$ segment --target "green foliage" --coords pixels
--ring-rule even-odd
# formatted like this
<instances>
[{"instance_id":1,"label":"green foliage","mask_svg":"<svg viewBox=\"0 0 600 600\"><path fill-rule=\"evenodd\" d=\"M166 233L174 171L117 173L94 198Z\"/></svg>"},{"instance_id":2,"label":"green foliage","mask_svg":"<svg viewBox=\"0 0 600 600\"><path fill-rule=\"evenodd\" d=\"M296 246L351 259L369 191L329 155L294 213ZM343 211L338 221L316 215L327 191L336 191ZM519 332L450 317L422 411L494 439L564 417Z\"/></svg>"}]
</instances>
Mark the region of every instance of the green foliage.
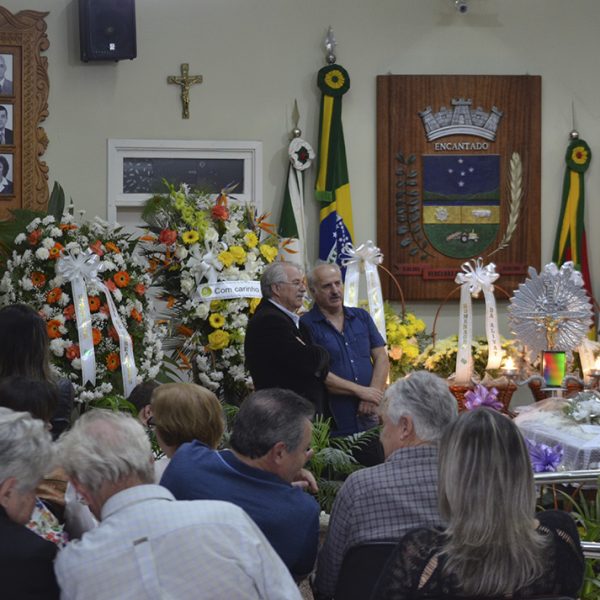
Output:
<instances>
[{"instance_id":1,"label":"green foliage","mask_svg":"<svg viewBox=\"0 0 600 600\"><path fill-rule=\"evenodd\" d=\"M65 203L65 194L61 185L55 181L49 200L47 214L54 216L57 222L60 222L64 211Z\"/></svg>"},{"instance_id":2,"label":"green foliage","mask_svg":"<svg viewBox=\"0 0 600 600\"><path fill-rule=\"evenodd\" d=\"M307 469L311 471L316 478L319 489L317 499L323 511L330 513L336 496L346 477L354 471L363 468L352 455L353 451L363 447L379 434L378 428L344 437L331 437L331 419L326 419L318 415L313 424L313 429L311 445L313 455L307 465Z\"/></svg>"},{"instance_id":3,"label":"green foliage","mask_svg":"<svg viewBox=\"0 0 600 600\"><path fill-rule=\"evenodd\" d=\"M125 412L137 417L138 412L135 406L121 395L117 394L110 394L98 399L92 400L89 405L89 408L109 409L109 410Z\"/></svg>"}]
</instances>

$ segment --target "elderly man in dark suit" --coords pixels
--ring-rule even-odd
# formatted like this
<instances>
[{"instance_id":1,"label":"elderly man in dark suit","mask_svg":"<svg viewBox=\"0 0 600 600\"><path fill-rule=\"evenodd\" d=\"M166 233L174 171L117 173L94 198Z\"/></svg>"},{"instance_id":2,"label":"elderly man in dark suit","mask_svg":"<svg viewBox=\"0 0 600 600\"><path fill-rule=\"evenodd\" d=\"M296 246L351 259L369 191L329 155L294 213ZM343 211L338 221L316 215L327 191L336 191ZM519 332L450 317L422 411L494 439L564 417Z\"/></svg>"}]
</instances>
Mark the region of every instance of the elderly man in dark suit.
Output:
<instances>
[{"instance_id":1,"label":"elderly man in dark suit","mask_svg":"<svg viewBox=\"0 0 600 600\"><path fill-rule=\"evenodd\" d=\"M9 145L13 144L13 131L6 126L9 125L8 110L5 105L0 105L0 145Z\"/></svg>"},{"instance_id":2,"label":"elderly man in dark suit","mask_svg":"<svg viewBox=\"0 0 600 600\"><path fill-rule=\"evenodd\" d=\"M250 372L256 389L275 388L284 388L293 390L313 403L317 413L323 413L326 408L325 403L326 394L325 381L328 374L329 355L325 349L313 343L310 331L300 321L296 311L301 307L306 290L303 274L299 267L289 262L274 262L267 266L261 278L261 289L263 298L248 325L245 341L246 365Z\"/></svg>"}]
</instances>

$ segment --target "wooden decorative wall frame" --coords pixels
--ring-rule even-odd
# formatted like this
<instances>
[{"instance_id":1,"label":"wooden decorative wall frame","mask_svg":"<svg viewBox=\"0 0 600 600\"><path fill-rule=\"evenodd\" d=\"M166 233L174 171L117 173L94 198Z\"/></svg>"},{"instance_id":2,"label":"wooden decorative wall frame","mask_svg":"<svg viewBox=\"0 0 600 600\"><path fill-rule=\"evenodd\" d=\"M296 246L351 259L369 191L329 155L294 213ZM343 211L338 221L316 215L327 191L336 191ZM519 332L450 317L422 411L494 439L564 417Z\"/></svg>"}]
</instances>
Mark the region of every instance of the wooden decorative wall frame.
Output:
<instances>
[{"instance_id":1,"label":"wooden decorative wall frame","mask_svg":"<svg viewBox=\"0 0 600 600\"><path fill-rule=\"evenodd\" d=\"M528 266L540 267L541 249L540 236L541 76L409 76L387 75L377 77L377 242L385 257L385 264L400 280L405 298L409 300L442 300L456 287L455 276L464 262L481 257L485 263L494 262L501 277L496 284L510 291L526 278ZM385 297L396 299L397 291L388 281L383 281Z\"/></svg>"},{"instance_id":2,"label":"wooden decorative wall frame","mask_svg":"<svg viewBox=\"0 0 600 600\"><path fill-rule=\"evenodd\" d=\"M39 124L48 116L48 103L49 83L47 70L48 60L40 54L49 47L45 19L48 13L28 10L13 14L0 5L0 72L4 61L6 71L0 74L0 106L6 109L7 119L4 140L0 129L0 173L8 163L8 171L5 175L8 184L0 179L0 220L10 217L9 209L24 208L35 210L44 210L48 201L48 167L41 159L49 143L45 131ZM0 128L4 110L0 109Z\"/></svg>"}]
</instances>

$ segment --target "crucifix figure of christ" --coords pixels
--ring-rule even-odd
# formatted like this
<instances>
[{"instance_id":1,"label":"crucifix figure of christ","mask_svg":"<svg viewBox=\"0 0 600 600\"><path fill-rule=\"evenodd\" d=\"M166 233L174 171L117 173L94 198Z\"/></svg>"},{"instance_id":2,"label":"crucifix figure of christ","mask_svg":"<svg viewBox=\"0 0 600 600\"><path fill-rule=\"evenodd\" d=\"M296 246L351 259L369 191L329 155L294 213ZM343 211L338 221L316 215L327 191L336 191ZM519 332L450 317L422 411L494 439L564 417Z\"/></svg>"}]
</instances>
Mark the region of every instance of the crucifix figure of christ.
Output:
<instances>
[{"instance_id":1,"label":"crucifix figure of christ","mask_svg":"<svg viewBox=\"0 0 600 600\"><path fill-rule=\"evenodd\" d=\"M182 114L182 119L189 119L189 101L190 103L189 95L190 87L195 84L201 84L203 80L202 75L189 76L189 63L182 63L180 68L181 70L181 76L168 76L166 81L170 84L176 84L181 86Z\"/></svg>"}]
</instances>

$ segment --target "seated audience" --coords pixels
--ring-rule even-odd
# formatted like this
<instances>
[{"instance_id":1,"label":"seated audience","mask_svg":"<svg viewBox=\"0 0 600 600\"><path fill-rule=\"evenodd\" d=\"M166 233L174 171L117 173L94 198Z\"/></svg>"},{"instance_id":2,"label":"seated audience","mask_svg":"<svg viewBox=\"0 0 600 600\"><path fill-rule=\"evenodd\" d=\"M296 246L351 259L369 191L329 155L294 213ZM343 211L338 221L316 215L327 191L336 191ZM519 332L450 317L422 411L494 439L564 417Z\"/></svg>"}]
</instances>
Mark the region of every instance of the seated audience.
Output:
<instances>
[{"instance_id":1,"label":"seated audience","mask_svg":"<svg viewBox=\"0 0 600 600\"><path fill-rule=\"evenodd\" d=\"M434 526L441 523L437 505L437 484L438 442L447 426L457 417L457 401L450 392L446 381L431 373L419 370L394 383L386 392L382 411L383 426L380 437L386 459L383 464L356 471L347 479L338 493L333 507L327 536L318 558L315 587L319 597L331 597L334 593L345 554L354 546L377 541L399 541L405 532L416 526Z\"/></svg>"},{"instance_id":2,"label":"seated audience","mask_svg":"<svg viewBox=\"0 0 600 600\"><path fill-rule=\"evenodd\" d=\"M72 384L68 379L55 377L51 372L49 358L49 342L45 320L32 308L23 304L15 304L0 308L0 338L3 342L0 346L0 379L13 375L18 375L54 384L58 389L58 403L51 416L53 438L57 439L62 432L67 429L70 424L74 400L74 392Z\"/></svg>"},{"instance_id":3,"label":"seated audience","mask_svg":"<svg viewBox=\"0 0 600 600\"><path fill-rule=\"evenodd\" d=\"M583 581L584 562L575 521L567 513L552 510L534 514L536 497L531 466L525 443L518 429L510 419L488 408L479 408L462 414L444 435L440 447L439 484L439 510L447 525L444 529L419 528L407 533L394 551L371 598L397 600L428 597L442 598L511 596L515 598L548 595L576 597Z\"/></svg>"},{"instance_id":4,"label":"seated audience","mask_svg":"<svg viewBox=\"0 0 600 600\"><path fill-rule=\"evenodd\" d=\"M59 598L59 592L53 570L53 561L57 551L57 546L37 535L25 527L31 516L36 500L36 486L42 477L51 467L52 455L51 437L41 420L32 418L29 414L0 407L0 577L2 581L2 598L51 600Z\"/></svg>"},{"instance_id":5,"label":"seated audience","mask_svg":"<svg viewBox=\"0 0 600 600\"><path fill-rule=\"evenodd\" d=\"M181 444L197 440L214 449L219 445L224 431L225 424L222 406L214 393L199 385L188 383L174 383L160 386L152 393L151 416L148 423L155 428L157 441L165 456L155 461L155 468L156 480L159 481L172 456Z\"/></svg>"},{"instance_id":6,"label":"seated audience","mask_svg":"<svg viewBox=\"0 0 600 600\"><path fill-rule=\"evenodd\" d=\"M319 526L319 507L314 498L292 483L299 478L305 478L312 488L317 489L313 477L302 469L311 454L310 447L314 409L311 403L292 391L274 388L257 391L244 400L234 422L230 443L232 450L216 451L199 441L181 445L175 453L161 480L161 484L171 491L177 499L211 499L231 502L243 508L257 524L295 577L302 577L312 570L317 550Z\"/></svg>"},{"instance_id":7,"label":"seated audience","mask_svg":"<svg viewBox=\"0 0 600 600\"><path fill-rule=\"evenodd\" d=\"M137 416L141 423L146 426L148 419L152 416L151 403L152 395L154 391L160 384L155 381L148 381L137 384L133 389L127 399L137 410Z\"/></svg>"},{"instance_id":8,"label":"seated audience","mask_svg":"<svg viewBox=\"0 0 600 600\"><path fill-rule=\"evenodd\" d=\"M242 510L232 504L221 502L176 502L168 490L154 484L150 442L141 424L132 416L103 410L93 410L84 414L58 442L60 459L77 491L84 497L100 522L97 528L85 533L81 540L71 542L57 555L55 569L63 600L113 600L123 598L170 598L181 600L203 598L300 599L298 588L280 560L258 528Z\"/></svg>"}]
</instances>

